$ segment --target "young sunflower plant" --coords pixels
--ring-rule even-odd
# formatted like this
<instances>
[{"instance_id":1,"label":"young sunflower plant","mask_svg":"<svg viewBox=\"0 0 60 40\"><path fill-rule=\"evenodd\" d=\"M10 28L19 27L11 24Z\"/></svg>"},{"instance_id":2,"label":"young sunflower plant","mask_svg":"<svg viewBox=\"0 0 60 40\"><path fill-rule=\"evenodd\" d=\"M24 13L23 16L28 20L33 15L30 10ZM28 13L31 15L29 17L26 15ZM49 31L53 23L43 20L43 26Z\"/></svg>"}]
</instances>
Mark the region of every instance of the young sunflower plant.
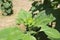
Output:
<instances>
[{"instance_id":1,"label":"young sunflower plant","mask_svg":"<svg viewBox=\"0 0 60 40\"><path fill-rule=\"evenodd\" d=\"M44 10L39 13L34 17L31 16L33 16L30 12L26 12L26 11L22 9L22 11L21 9L17 18L17 22L16 20L17 24L21 25L19 24L24 24L26 28L26 31L24 32L26 32L31 35L31 34L36 35L38 33L43 31L47 36L47 38L52 39L50 40L60 39L60 34L56 29L52 28L50 28L47 24L53 21L54 19L55 21L55 16L54 18L52 14L48 15L47 16L45 11L46 10ZM35 39L39 40L41 39L37 38Z\"/></svg>"}]
</instances>

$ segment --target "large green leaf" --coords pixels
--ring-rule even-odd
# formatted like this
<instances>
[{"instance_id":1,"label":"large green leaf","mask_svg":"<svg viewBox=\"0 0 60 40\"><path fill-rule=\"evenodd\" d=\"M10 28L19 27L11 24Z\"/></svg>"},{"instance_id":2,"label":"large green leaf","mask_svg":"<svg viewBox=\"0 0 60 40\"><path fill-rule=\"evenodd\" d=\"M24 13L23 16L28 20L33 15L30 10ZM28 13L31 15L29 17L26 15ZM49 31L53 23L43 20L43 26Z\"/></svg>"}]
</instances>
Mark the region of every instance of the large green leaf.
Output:
<instances>
[{"instance_id":1,"label":"large green leaf","mask_svg":"<svg viewBox=\"0 0 60 40\"><path fill-rule=\"evenodd\" d=\"M13 28L7 28L3 30L0 31L0 40L7 40L8 35L10 35L10 33L15 32L17 29L18 31L17 27Z\"/></svg>"},{"instance_id":2,"label":"large green leaf","mask_svg":"<svg viewBox=\"0 0 60 40\"><path fill-rule=\"evenodd\" d=\"M14 32L9 35L8 40L36 40L33 36L26 34L20 33L22 32L16 31L18 32Z\"/></svg>"},{"instance_id":3,"label":"large green leaf","mask_svg":"<svg viewBox=\"0 0 60 40\"><path fill-rule=\"evenodd\" d=\"M47 26L42 26L41 30L39 31L43 31L49 36L47 37L56 38L60 38L60 33L55 29L51 28Z\"/></svg>"},{"instance_id":4,"label":"large green leaf","mask_svg":"<svg viewBox=\"0 0 60 40\"><path fill-rule=\"evenodd\" d=\"M31 22L32 21L32 17L31 13L28 12L22 9L21 9L17 17L17 23L19 24L22 23L26 23L24 24Z\"/></svg>"},{"instance_id":5,"label":"large green leaf","mask_svg":"<svg viewBox=\"0 0 60 40\"><path fill-rule=\"evenodd\" d=\"M55 20L55 19L52 14L48 15L46 13L44 9L42 12L41 10L40 14L39 12L35 18L35 24L36 26L45 25L54 20Z\"/></svg>"},{"instance_id":6,"label":"large green leaf","mask_svg":"<svg viewBox=\"0 0 60 40\"><path fill-rule=\"evenodd\" d=\"M0 31L0 40L36 40L35 37L31 36L32 35L22 33L17 27L13 28L8 28Z\"/></svg>"}]
</instances>

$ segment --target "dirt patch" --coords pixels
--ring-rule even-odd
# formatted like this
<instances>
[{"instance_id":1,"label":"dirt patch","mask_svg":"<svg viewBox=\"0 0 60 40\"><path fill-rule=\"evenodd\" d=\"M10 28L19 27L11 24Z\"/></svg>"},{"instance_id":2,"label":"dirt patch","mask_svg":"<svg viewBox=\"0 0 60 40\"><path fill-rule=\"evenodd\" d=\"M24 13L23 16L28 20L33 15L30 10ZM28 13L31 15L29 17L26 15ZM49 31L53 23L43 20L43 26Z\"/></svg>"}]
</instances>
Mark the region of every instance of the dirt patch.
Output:
<instances>
[{"instance_id":1,"label":"dirt patch","mask_svg":"<svg viewBox=\"0 0 60 40\"><path fill-rule=\"evenodd\" d=\"M13 2L13 8L14 14L10 16L2 16L0 12L0 29L3 28L17 24L15 23L16 17L17 15L20 10L21 9L25 9L27 11L30 9L31 5L32 2L31 2L27 0L15 0L11 1Z\"/></svg>"}]
</instances>

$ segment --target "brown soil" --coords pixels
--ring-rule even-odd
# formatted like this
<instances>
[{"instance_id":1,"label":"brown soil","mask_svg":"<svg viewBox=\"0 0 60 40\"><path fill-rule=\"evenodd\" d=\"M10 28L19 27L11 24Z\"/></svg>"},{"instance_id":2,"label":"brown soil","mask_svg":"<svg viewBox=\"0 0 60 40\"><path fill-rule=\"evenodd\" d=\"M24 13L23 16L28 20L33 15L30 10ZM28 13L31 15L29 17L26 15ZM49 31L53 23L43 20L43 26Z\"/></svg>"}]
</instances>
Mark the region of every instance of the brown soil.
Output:
<instances>
[{"instance_id":1,"label":"brown soil","mask_svg":"<svg viewBox=\"0 0 60 40\"><path fill-rule=\"evenodd\" d=\"M25 9L27 11L30 9L31 5L32 2L31 2L27 0L15 0L11 1L13 2L13 8L14 14L10 16L2 16L0 12L0 29L4 28L9 27L16 24L15 22L16 18L17 15L20 9Z\"/></svg>"}]
</instances>

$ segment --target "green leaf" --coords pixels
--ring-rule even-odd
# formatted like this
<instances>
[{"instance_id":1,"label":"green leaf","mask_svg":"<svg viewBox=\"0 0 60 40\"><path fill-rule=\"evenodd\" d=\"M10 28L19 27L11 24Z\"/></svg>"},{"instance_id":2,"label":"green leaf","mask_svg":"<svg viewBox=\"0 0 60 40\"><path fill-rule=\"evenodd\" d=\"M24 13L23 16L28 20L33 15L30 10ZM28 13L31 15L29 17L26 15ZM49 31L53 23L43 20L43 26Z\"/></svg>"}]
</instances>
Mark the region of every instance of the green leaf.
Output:
<instances>
[{"instance_id":1,"label":"green leaf","mask_svg":"<svg viewBox=\"0 0 60 40\"><path fill-rule=\"evenodd\" d=\"M24 34L26 35L21 39L26 40L36 40L35 37L32 36L28 34Z\"/></svg>"},{"instance_id":2,"label":"green leaf","mask_svg":"<svg viewBox=\"0 0 60 40\"><path fill-rule=\"evenodd\" d=\"M26 23L28 24L30 22L31 24L32 18L32 17L31 13L24 11L26 10L21 9L17 17L17 24L23 23L27 24ZM31 19L31 20L30 20L30 19Z\"/></svg>"},{"instance_id":3,"label":"green leaf","mask_svg":"<svg viewBox=\"0 0 60 40\"><path fill-rule=\"evenodd\" d=\"M41 10L40 14L39 12L35 18L35 26L38 26L45 25L54 20L55 20L55 19L52 14L48 15L46 13L44 9L42 12Z\"/></svg>"},{"instance_id":4,"label":"green leaf","mask_svg":"<svg viewBox=\"0 0 60 40\"><path fill-rule=\"evenodd\" d=\"M17 27L13 27L15 28L8 28L0 31L0 40L36 40L35 37L34 37L29 34L25 34L20 31Z\"/></svg>"},{"instance_id":5,"label":"green leaf","mask_svg":"<svg viewBox=\"0 0 60 40\"><path fill-rule=\"evenodd\" d=\"M5 11L7 12L6 13L10 14L12 10L13 9L9 9Z\"/></svg>"},{"instance_id":6,"label":"green leaf","mask_svg":"<svg viewBox=\"0 0 60 40\"><path fill-rule=\"evenodd\" d=\"M2 0L0 0L0 4L4 3L2 1Z\"/></svg>"},{"instance_id":7,"label":"green leaf","mask_svg":"<svg viewBox=\"0 0 60 40\"><path fill-rule=\"evenodd\" d=\"M37 9L33 6L32 8L31 6L31 11L33 11Z\"/></svg>"},{"instance_id":8,"label":"green leaf","mask_svg":"<svg viewBox=\"0 0 60 40\"><path fill-rule=\"evenodd\" d=\"M5 9L3 5L1 8L2 11L5 11Z\"/></svg>"},{"instance_id":9,"label":"green leaf","mask_svg":"<svg viewBox=\"0 0 60 40\"><path fill-rule=\"evenodd\" d=\"M8 38L8 40L36 40L35 37L32 36L28 34L24 34L19 32L15 32L14 34L10 34Z\"/></svg>"},{"instance_id":10,"label":"green leaf","mask_svg":"<svg viewBox=\"0 0 60 40\"><path fill-rule=\"evenodd\" d=\"M8 35L10 35L10 33L14 32L19 29L16 27L14 28L8 28L1 30L0 31L0 40L7 40Z\"/></svg>"},{"instance_id":11,"label":"green leaf","mask_svg":"<svg viewBox=\"0 0 60 40\"><path fill-rule=\"evenodd\" d=\"M42 26L41 30L39 31L43 31L49 36L47 37L56 38L60 38L60 33L55 29L51 28L47 26Z\"/></svg>"},{"instance_id":12,"label":"green leaf","mask_svg":"<svg viewBox=\"0 0 60 40\"><path fill-rule=\"evenodd\" d=\"M3 3L3 5L5 8L9 8L11 5L11 3L5 2L7 3Z\"/></svg>"},{"instance_id":13,"label":"green leaf","mask_svg":"<svg viewBox=\"0 0 60 40\"><path fill-rule=\"evenodd\" d=\"M54 38L48 37L49 39L54 40L60 40L60 38Z\"/></svg>"}]
</instances>

